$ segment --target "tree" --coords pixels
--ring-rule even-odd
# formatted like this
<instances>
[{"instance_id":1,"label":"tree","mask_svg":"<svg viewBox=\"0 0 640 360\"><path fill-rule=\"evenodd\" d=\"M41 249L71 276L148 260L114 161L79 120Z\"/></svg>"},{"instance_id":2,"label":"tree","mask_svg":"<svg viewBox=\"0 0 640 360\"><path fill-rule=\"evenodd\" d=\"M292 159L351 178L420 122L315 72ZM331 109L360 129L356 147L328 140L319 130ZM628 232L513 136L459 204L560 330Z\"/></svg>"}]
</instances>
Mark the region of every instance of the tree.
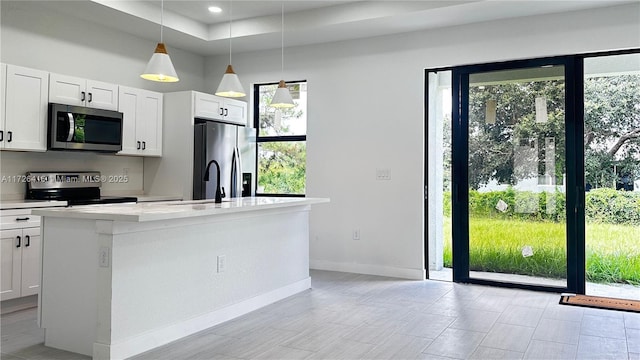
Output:
<instances>
[{"instance_id":1,"label":"tree","mask_svg":"<svg viewBox=\"0 0 640 360\"><path fill-rule=\"evenodd\" d=\"M261 144L261 148L259 162L259 186L263 188L263 193L300 194L305 194L306 172L306 147L304 142L266 142Z\"/></svg>"},{"instance_id":2,"label":"tree","mask_svg":"<svg viewBox=\"0 0 640 360\"><path fill-rule=\"evenodd\" d=\"M563 80L546 80L531 82L516 82L470 88L469 97L469 187L477 189L492 180L505 184L516 185L518 181L545 173L547 164L544 143L553 137L555 143L554 168L556 184L560 184L565 168L565 119L564 102L565 86ZM634 179L640 178L640 75L620 75L584 79L584 111L585 181L592 187L613 187L623 177ZM531 158L523 160L538 164L537 168L516 165L516 148L528 144L536 144L538 152L529 154ZM545 97L547 106L548 122L535 122L535 97ZM485 117L487 100L496 100L496 123L487 123Z\"/></svg>"},{"instance_id":3,"label":"tree","mask_svg":"<svg viewBox=\"0 0 640 360\"><path fill-rule=\"evenodd\" d=\"M537 176L545 173L544 164L547 164L544 144L551 138L554 143L553 166L556 183L561 183L565 165L564 158L565 139L564 134L564 80L558 80L513 82L471 87L469 93L469 186L475 190L494 179L499 183L514 185L520 180ZM535 103L537 97L543 97L546 101L548 118L547 122L536 122ZM486 122L486 108L488 100L495 100L496 107L495 122ZM528 146L535 146L536 152L515 151ZM536 166L526 166L522 163L536 164Z\"/></svg>"},{"instance_id":4,"label":"tree","mask_svg":"<svg viewBox=\"0 0 640 360\"><path fill-rule=\"evenodd\" d=\"M615 182L622 176L629 176L635 179L640 176L640 75L620 75L589 78L585 80L584 95L585 100L584 133L585 157L585 177L588 184L594 187L614 187Z\"/></svg>"}]
</instances>

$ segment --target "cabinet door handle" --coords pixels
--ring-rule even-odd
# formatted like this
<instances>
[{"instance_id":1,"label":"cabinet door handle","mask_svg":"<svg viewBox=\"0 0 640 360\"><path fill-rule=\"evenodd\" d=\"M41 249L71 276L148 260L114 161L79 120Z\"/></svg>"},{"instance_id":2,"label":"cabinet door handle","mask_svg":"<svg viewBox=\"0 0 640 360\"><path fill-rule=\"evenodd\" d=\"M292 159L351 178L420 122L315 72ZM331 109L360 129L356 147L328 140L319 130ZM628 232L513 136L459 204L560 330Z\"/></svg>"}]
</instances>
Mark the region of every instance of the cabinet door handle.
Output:
<instances>
[{"instance_id":1,"label":"cabinet door handle","mask_svg":"<svg viewBox=\"0 0 640 360\"><path fill-rule=\"evenodd\" d=\"M16 218L16 221L27 221L31 218L27 217L23 217L25 218Z\"/></svg>"},{"instance_id":2,"label":"cabinet door handle","mask_svg":"<svg viewBox=\"0 0 640 360\"><path fill-rule=\"evenodd\" d=\"M82 91L81 94L81 101L84 102L86 98L86 95L84 91Z\"/></svg>"},{"instance_id":3,"label":"cabinet door handle","mask_svg":"<svg viewBox=\"0 0 640 360\"><path fill-rule=\"evenodd\" d=\"M92 102L92 93L89 92L88 95L88 102Z\"/></svg>"},{"instance_id":4,"label":"cabinet door handle","mask_svg":"<svg viewBox=\"0 0 640 360\"><path fill-rule=\"evenodd\" d=\"M219 115L223 116L224 114L224 110L222 107L218 109L220 109L220 111Z\"/></svg>"},{"instance_id":5,"label":"cabinet door handle","mask_svg":"<svg viewBox=\"0 0 640 360\"><path fill-rule=\"evenodd\" d=\"M137 149L140 150L141 148L141 142L139 141L137 141Z\"/></svg>"},{"instance_id":6,"label":"cabinet door handle","mask_svg":"<svg viewBox=\"0 0 640 360\"><path fill-rule=\"evenodd\" d=\"M16 248L20 248L21 246L21 236L17 236L17 243Z\"/></svg>"},{"instance_id":7,"label":"cabinet door handle","mask_svg":"<svg viewBox=\"0 0 640 360\"><path fill-rule=\"evenodd\" d=\"M224 116L227 116L228 114L228 110L226 107L224 110Z\"/></svg>"},{"instance_id":8,"label":"cabinet door handle","mask_svg":"<svg viewBox=\"0 0 640 360\"><path fill-rule=\"evenodd\" d=\"M4 131L2 130L0 130L0 141L3 141L4 139Z\"/></svg>"},{"instance_id":9,"label":"cabinet door handle","mask_svg":"<svg viewBox=\"0 0 640 360\"><path fill-rule=\"evenodd\" d=\"M6 141L11 142L12 140L12 131L8 131L8 140Z\"/></svg>"},{"instance_id":10,"label":"cabinet door handle","mask_svg":"<svg viewBox=\"0 0 640 360\"><path fill-rule=\"evenodd\" d=\"M142 150L145 150L146 148L146 142L144 141L142 141Z\"/></svg>"},{"instance_id":11,"label":"cabinet door handle","mask_svg":"<svg viewBox=\"0 0 640 360\"><path fill-rule=\"evenodd\" d=\"M25 247L29 247L30 245L30 237L31 236L27 235L25 237Z\"/></svg>"}]
</instances>

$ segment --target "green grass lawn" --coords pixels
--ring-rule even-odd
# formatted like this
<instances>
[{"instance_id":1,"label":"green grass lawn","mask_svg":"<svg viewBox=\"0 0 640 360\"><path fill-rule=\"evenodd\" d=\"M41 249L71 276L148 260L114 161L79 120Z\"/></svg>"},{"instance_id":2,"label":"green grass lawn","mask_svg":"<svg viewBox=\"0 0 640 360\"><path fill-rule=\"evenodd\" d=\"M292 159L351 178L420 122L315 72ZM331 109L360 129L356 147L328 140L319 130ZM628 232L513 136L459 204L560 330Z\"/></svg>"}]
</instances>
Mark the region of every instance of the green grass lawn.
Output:
<instances>
[{"instance_id":1,"label":"green grass lawn","mask_svg":"<svg viewBox=\"0 0 640 360\"><path fill-rule=\"evenodd\" d=\"M507 220L475 217L470 219L470 270L519 274L552 278L566 278L566 246L565 223L539 222L517 220ZM640 284L640 229L635 226L592 223L586 227L587 259L587 280L594 282ZM446 267L451 267L452 261L451 234L451 219L445 216L445 230L444 263ZM523 257L521 249L525 246L532 246L534 256Z\"/></svg>"}]
</instances>

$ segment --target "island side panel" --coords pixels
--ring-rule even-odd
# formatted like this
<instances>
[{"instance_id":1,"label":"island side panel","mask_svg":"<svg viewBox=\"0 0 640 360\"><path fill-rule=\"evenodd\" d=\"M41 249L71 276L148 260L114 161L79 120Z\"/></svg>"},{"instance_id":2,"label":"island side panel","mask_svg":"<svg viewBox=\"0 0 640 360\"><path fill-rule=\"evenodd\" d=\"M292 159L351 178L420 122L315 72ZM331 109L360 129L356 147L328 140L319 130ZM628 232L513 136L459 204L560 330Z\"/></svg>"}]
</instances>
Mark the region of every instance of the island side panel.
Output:
<instances>
[{"instance_id":1,"label":"island side panel","mask_svg":"<svg viewBox=\"0 0 640 360\"><path fill-rule=\"evenodd\" d=\"M88 355L92 355L96 333L97 289L96 279L97 263L97 237L94 220L85 220L47 217L42 217L42 283L39 308L41 325L45 330L45 345L56 348Z\"/></svg>"},{"instance_id":2,"label":"island side panel","mask_svg":"<svg viewBox=\"0 0 640 360\"><path fill-rule=\"evenodd\" d=\"M212 326L310 287L309 270L309 254L308 205L288 208L239 213L232 216L212 216L147 223L113 223L111 330L111 342L109 351L112 358L128 357ZM224 272L218 271L218 256L224 256Z\"/></svg>"}]
</instances>

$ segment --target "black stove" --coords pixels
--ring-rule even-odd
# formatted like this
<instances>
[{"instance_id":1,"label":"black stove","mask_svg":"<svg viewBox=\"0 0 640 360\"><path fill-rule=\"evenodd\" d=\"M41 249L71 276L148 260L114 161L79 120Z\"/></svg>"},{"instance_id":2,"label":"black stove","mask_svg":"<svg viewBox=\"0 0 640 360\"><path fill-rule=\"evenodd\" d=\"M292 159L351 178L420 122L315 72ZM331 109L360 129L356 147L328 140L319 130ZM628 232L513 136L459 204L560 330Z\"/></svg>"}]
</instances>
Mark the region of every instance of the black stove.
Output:
<instances>
[{"instance_id":1,"label":"black stove","mask_svg":"<svg viewBox=\"0 0 640 360\"><path fill-rule=\"evenodd\" d=\"M76 205L106 204L113 203L133 203L137 202L137 197L127 197L101 196L100 189L102 183L105 177L101 176L100 172L90 171L83 172L30 172L26 173L27 185L26 199L31 200L56 200L67 201L69 206Z\"/></svg>"},{"instance_id":2,"label":"black stove","mask_svg":"<svg viewBox=\"0 0 640 360\"><path fill-rule=\"evenodd\" d=\"M98 198L86 199L71 199L67 200L69 206L76 205L87 205L99 204L122 203L137 203L137 197L126 197L106 196L102 196Z\"/></svg>"}]
</instances>

